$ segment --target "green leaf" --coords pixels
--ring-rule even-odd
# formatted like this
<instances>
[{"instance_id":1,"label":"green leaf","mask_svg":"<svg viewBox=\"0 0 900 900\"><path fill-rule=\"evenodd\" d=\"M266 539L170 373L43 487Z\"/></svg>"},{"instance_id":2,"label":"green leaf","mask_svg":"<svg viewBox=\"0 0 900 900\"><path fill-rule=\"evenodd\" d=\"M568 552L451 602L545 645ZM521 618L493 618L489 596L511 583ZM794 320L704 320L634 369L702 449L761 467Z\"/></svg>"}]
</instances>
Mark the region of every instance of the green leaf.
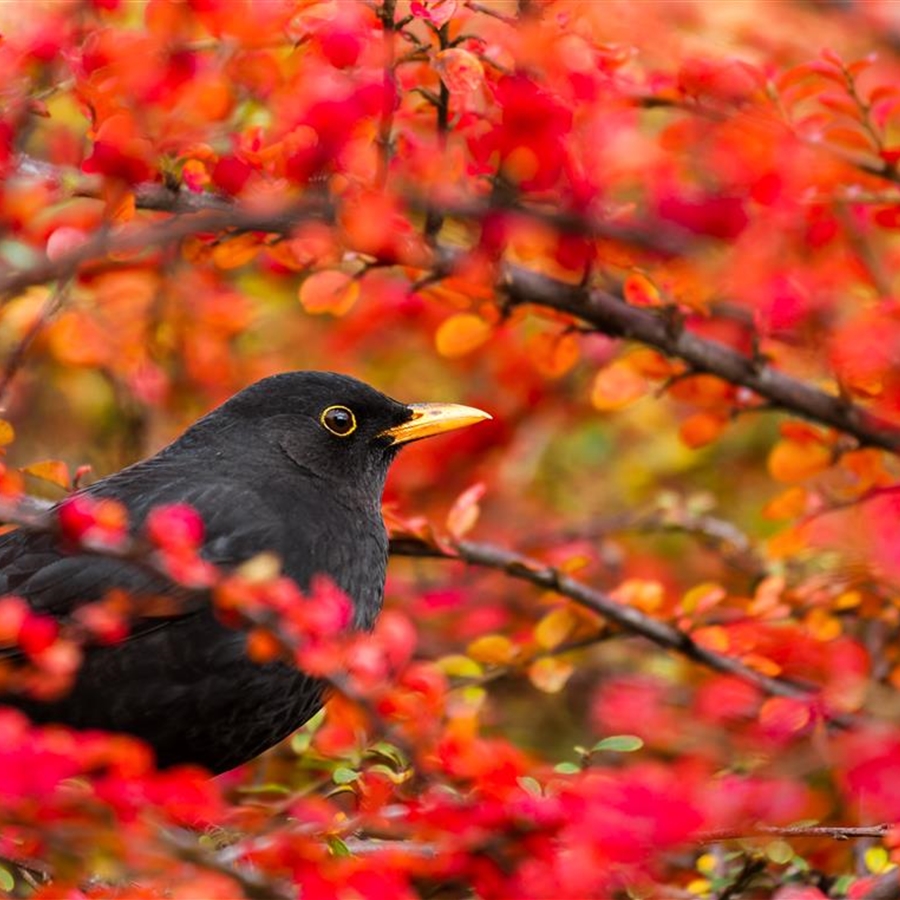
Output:
<instances>
[{"instance_id":1,"label":"green leaf","mask_svg":"<svg viewBox=\"0 0 900 900\"><path fill-rule=\"evenodd\" d=\"M0 866L0 890L9 893L15 888L15 879L12 873L5 866Z\"/></svg>"},{"instance_id":2,"label":"green leaf","mask_svg":"<svg viewBox=\"0 0 900 900\"><path fill-rule=\"evenodd\" d=\"M284 795L288 795L292 793L292 789L283 784L275 783L265 783L267 784L256 785L238 786L237 791L242 794L248 795L265 794L271 793Z\"/></svg>"},{"instance_id":3,"label":"green leaf","mask_svg":"<svg viewBox=\"0 0 900 900\"><path fill-rule=\"evenodd\" d=\"M539 782L534 778L530 776L522 776L517 779L517 782L525 791L533 796L539 797L543 796L543 791Z\"/></svg>"},{"instance_id":4,"label":"green leaf","mask_svg":"<svg viewBox=\"0 0 900 900\"><path fill-rule=\"evenodd\" d=\"M346 785L351 784L357 780L360 776L358 772L346 767L337 767L332 774L332 781L338 785Z\"/></svg>"},{"instance_id":5,"label":"green leaf","mask_svg":"<svg viewBox=\"0 0 900 900\"><path fill-rule=\"evenodd\" d=\"M327 841L331 855L338 857L350 857L353 855L345 843L345 842L338 837L333 835L328 837Z\"/></svg>"},{"instance_id":6,"label":"green leaf","mask_svg":"<svg viewBox=\"0 0 900 900\"><path fill-rule=\"evenodd\" d=\"M644 746L643 740L639 736L623 734L625 735L618 735L610 736L599 741L591 748L591 753L601 752L601 751L622 753L633 752L640 749Z\"/></svg>"},{"instance_id":7,"label":"green leaf","mask_svg":"<svg viewBox=\"0 0 900 900\"><path fill-rule=\"evenodd\" d=\"M393 763L397 769L402 769L407 767L407 762L401 750L394 745L384 741L382 741L375 744L368 749L366 756L377 755L382 757Z\"/></svg>"},{"instance_id":8,"label":"green leaf","mask_svg":"<svg viewBox=\"0 0 900 900\"><path fill-rule=\"evenodd\" d=\"M566 761L558 763L554 768L554 771L560 774L576 774L582 771L578 765L571 762Z\"/></svg>"}]
</instances>

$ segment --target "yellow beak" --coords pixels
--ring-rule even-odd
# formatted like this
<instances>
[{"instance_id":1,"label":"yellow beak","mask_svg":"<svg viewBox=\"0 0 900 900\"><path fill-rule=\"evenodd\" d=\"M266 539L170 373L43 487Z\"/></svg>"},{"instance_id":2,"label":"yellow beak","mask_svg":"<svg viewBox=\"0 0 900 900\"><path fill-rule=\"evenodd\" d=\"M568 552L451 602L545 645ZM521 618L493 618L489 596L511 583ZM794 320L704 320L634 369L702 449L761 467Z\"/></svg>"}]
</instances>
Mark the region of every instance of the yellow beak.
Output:
<instances>
[{"instance_id":1,"label":"yellow beak","mask_svg":"<svg viewBox=\"0 0 900 900\"><path fill-rule=\"evenodd\" d=\"M482 421L492 419L491 415L479 409L456 404L430 403L409 404L413 417L406 422L383 431L377 436L390 438L396 443L406 443L460 428Z\"/></svg>"}]
</instances>

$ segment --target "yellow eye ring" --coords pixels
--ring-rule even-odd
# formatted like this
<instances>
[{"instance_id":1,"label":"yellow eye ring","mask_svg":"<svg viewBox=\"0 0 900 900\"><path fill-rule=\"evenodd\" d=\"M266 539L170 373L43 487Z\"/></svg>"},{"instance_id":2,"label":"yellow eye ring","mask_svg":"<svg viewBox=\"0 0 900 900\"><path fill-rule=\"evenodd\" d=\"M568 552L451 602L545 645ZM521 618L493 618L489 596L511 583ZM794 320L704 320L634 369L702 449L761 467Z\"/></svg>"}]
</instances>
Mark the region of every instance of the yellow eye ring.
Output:
<instances>
[{"instance_id":1,"label":"yellow eye ring","mask_svg":"<svg viewBox=\"0 0 900 900\"><path fill-rule=\"evenodd\" d=\"M357 422L354 413L345 406L335 405L325 408L320 417L320 422L325 429L339 437L348 437L357 429Z\"/></svg>"}]
</instances>

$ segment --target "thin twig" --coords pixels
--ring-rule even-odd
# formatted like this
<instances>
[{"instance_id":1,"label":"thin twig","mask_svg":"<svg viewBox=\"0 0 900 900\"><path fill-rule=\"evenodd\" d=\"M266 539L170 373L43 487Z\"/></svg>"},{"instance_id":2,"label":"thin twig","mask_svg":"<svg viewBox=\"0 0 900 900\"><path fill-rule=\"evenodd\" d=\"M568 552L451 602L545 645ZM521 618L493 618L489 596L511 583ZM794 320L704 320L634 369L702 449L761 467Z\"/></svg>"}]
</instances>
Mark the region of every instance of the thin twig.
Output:
<instances>
[{"instance_id":1,"label":"thin twig","mask_svg":"<svg viewBox=\"0 0 900 900\"><path fill-rule=\"evenodd\" d=\"M392 136L395 100L397 85L395 67L396 63L395 38L397 24L395 20L396 0L383 0L378 14L383 30L383 102L378 129L378 168L375 180L376 186L380 188L386 185L392 151Z\"/></svg>"},{"instance_id":2,"label":"thin twig","mask_svg":"<svg viewBox=\"0 0 900 900\"><path fill-rule=\"evenodd\" d=\"M12 350L0 375L0 408L4 401L12 380L24 362L28 351L38 334L67 300L71 287L71 278L57 284L38 315Z\"/></svg>"},{"instance_id":3,"label":"thin twig","mask_svg":"<svg viewBox=\"0 0 900 900\"><path fill-rule=\"evenodd\" d=\"M826 826L814 825L782 826L758 825L743 829L726 829L702 832L696 837L700 843L712 843L761 837L801 838L828 838L840 841L871 838L883 838L896 826L891 823L865 826Z\"/></svg>"}]
</instances>

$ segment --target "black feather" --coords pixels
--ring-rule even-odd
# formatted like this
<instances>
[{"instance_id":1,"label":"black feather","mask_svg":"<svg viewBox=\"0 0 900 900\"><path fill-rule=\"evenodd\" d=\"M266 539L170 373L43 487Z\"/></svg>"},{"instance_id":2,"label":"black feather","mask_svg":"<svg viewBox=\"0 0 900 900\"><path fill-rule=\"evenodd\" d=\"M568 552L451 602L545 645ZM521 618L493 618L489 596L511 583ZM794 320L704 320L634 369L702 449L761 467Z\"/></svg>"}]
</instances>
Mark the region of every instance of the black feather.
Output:
<instances>
[{"instance_id":1,"label":"black feather","mask_svg":"<svg viewBox=\"0 0 900 900\"><path fill-rule=\"evenodd\" d=\"M133 531L138 532L151 509L162 504L189 503L205 522L204 557L215 563L231 567L267 550L281 557L285 573L306 589L315 574L327 574L354 602L356 627L370 629L381 607L388 545L379 509L386 474L397 448L379 434L410 419L410 408L351 378L330 373L295 372L274 376L252 385L202 419L155 456L89 486L86 494L117 499L127 507ZM167 616L134 621L129 639L113 646L89 646L73 689L61 699L46 704L18 695L0 695L0 702L23 708L36 721L129 732L154 746L160 766L193 761L219 773L246 761L291 733L322 706L323 685L285 663L256 664L245 655L246 634L220 624L209 606L194 604ZM0 592L22 595L36 609L65 621L79 605L99 599L114 586L139 595L177 594L177 588L142 565L82 552L65 552L51 534L17 531L0 537ZM323 410L337 404L353 410L358 427L351 436L329 434L320 421Z\"/></svg>"}]
</instances>

